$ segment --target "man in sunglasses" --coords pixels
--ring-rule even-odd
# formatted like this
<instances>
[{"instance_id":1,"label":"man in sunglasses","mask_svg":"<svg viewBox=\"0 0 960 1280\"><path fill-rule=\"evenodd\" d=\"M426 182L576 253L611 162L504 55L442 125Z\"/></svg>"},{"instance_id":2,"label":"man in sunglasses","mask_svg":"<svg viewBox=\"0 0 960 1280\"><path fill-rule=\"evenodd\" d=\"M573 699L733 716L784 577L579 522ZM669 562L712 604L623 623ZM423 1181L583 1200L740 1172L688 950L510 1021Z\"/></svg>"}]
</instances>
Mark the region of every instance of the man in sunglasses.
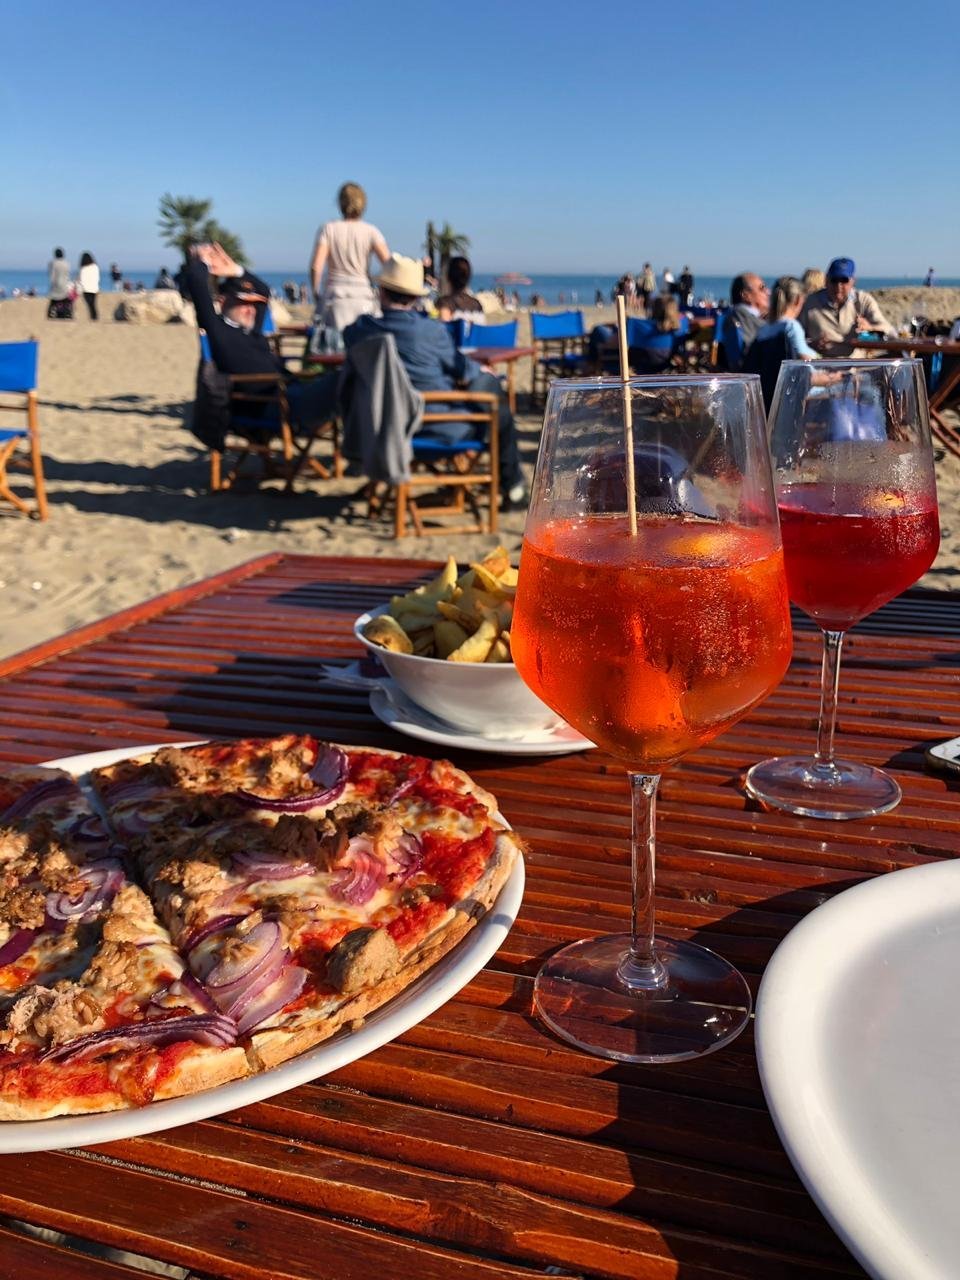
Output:
<instances>
[{"instance_id":1,"label":"man in sunglasses","mask_svg":"<svg viewBox=\"0 0 960 1280\"><path fill-rule=\"evenodd\" d=\"M740 273L732 280L730 294L731 306L722 318L720 330L717 335L724 367L729 371L736 372L742 368L747 353L760 329L766 321L770 302L769 288L758 274L750 272Z\"/></svg>"},{"instance_id":2,"label":"man in sunglasses","mask_svg":"<svg viewBox=\"0 0 960 1280\"><path fill-rule=\"evenodd\" d=\"M800 316L808 342L821 354L832 357L849 356L858 346L858 336L867 333L888 336L894 332L873 296L855 288L855 263L851 258L841 257L831 261L827 270L825 287L809 295Z\"/></svg>"}]
</instances>

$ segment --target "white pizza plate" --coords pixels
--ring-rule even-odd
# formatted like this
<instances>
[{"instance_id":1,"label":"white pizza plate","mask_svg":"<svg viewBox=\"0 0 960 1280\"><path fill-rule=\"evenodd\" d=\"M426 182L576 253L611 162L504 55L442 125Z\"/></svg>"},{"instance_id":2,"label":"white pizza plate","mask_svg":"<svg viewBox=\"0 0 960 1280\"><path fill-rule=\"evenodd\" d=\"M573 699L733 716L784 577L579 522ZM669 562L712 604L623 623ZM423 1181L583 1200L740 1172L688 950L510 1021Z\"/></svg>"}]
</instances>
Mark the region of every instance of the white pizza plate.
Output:
<instances>
[{"instance_id":1,"label":"white pizza plate","mask_svg":"<svg viewBox=\"0 0 960 1280\"><path fill-rule=\"evenodd\" d=\"M960 1275L960 1215L957 1211L957 1189L960 1184L960 1020L957 1016L957 979L960 974L960 862L947 861L883 875L845 891L810 914L783 941L767 969L758 998L756 1036L759 1067L768 1104L790 1160L832 1226L869 1273L880 1280L943 1280Z\"/></svg>"},{"instance_id":2,"label":"white pizza plate","mask_svg":"<svg viewBox=\"0 0 960 1280\"><path fill-rule=\"evenodd\" d=\"M370 694L370 707L379 720L390 728L414 738L457 749L505 755L554 755L595 748L595 744L565 723L553 729L532 730L515 737L486 736L459 729L436 717L412 701L392 679L386 678Z\"/></svg>"},{"instance_id":3,"label":"white pizza plate","mask_svg":"<svg viewBox=\"0 0 960 1280\"><path fill-rule=\"evenodd\" d=\"M152 1103L138 1109L26 1122L0 1122L0 1154L84 1146L142 1135L203 1119L263 1100L329 1073L369 1053L413 1027L454 996L485 966L502 944L514 922L521 903L524 885L524 863L520 858L492 908L445 958L389 1003L368 1016L359 1030L344 1030L317 1047L266 1072L185 1097ZM79 755L46 762L48 766L63 769L82 779L88 771L169 745L187 745L181 741Z\"/></svg>"}]
</instances>

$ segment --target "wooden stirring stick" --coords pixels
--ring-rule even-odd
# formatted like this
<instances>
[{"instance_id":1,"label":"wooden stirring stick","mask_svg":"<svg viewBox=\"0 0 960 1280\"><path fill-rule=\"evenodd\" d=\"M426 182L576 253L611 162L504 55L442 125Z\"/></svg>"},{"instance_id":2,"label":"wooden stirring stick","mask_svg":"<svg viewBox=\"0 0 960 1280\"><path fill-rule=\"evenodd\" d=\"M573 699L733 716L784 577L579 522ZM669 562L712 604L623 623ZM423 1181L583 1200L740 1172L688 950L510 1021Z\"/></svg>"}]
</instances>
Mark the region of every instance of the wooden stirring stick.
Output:
<instances>
[{"instance_id":1,"label":"wooden stirring stick","mask_svg":"<svg viewBox=\"0 0 960 1280\"><path fill-rule=\"evenodd\" d=\"M629 379L630 373L628 360L627 329L624 297L619 293L616 300L619 337L619 350L620 368L623 390L624 435L625 439L627 501L630 535L636 537L638 532L637 521L632 409Z\"/></svg>"}]
</instances>

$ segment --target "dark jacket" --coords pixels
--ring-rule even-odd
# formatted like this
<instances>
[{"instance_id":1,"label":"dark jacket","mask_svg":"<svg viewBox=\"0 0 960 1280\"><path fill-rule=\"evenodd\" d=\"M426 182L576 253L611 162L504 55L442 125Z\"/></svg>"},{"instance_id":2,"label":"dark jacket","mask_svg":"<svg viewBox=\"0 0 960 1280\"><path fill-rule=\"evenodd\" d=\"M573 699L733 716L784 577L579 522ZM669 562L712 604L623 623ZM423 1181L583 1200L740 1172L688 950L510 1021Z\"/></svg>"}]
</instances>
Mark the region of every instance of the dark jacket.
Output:
<instances>
[{"instance_id":1,"label":"dark jacket","mask_svg":"<svg viewBox=\"0 0 960 1280\"><path fill-rule=\"evenodd\" d=\"M469 382L481 372L479 366L458 350L444 325L415 311L387 309L381 317L365 315L344 330L343 339L348 350L357 343L376 334L391 333L394 337L398 354L415 389L420 391L449 390L459 383Z\"/></svg>"},{"instance_id":2,"label":"dark jacket","mask_svg":"<svg viewBox=\"0 0 960 1280\"><path fill-rule=\"evenodd\" d=\"M258 304L256 325L253 331L246 331L226 321L215 309L209 287L209 273L205 264L197 258L190 258L185 266L183 277L187 294L194 303L198 325L206 331L213 360L220 372L228 374L265 373L273 375L284 372L282 363L272 351L266 338L260 331L266 304ZM250 273L245 271L246 276L264 296L269 296L269 286Z\"/></svg>"},{"instance_id":3,"label":"dark jacket","mask_svg":"<svg viewBox=\"0 0 960 1280\"><path fill-rule=\"evenodd\" d=\"M742 333L745 349L749 349L761 327L766 323L766 318L756 314L747 304L739 303L732 306L732 312Z\"/></svg>"}]
</instances>

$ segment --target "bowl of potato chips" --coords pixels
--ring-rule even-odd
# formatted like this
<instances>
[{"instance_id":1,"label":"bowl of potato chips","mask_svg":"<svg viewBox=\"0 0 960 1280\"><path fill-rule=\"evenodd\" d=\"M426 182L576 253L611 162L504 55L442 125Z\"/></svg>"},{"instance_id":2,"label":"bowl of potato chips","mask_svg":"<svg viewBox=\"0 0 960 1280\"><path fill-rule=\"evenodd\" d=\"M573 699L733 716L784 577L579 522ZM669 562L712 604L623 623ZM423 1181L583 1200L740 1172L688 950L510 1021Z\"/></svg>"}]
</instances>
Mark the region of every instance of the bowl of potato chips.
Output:
<instances>
[{"instance_id":1,"label":"bowl of potato chips","mask_svg":"<svg viewBox=\"0 0 960 1280\"><path fill-rule=\"evenodd\" d=\"M453 556L435 579L356 619L355 635L377 658L409 699L454 727L489 737L517 737L526 732L557 727L564 721L523 684L510 654L510 630L517 579L505 548L499 547L483 559L460 571Z\"/></svg>"}]
</instances>

